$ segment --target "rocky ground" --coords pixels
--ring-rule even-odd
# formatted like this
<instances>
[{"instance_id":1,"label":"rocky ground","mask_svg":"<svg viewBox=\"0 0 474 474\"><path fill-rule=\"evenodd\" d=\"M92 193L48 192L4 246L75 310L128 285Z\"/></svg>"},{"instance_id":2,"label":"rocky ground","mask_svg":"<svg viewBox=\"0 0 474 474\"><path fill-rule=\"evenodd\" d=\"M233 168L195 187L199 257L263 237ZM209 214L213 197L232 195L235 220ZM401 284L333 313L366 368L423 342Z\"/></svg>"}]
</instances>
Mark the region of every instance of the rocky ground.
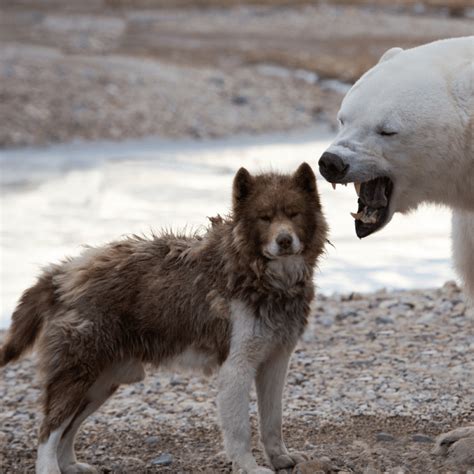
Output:
<instances>
[{"instance_id":1,"label":"rocky ground","mask_svg":"<svg viewBox=\"0 0 474 474\"><path fill-rule=\"evenodd\" d=\"M347 87L391 45L409 47L440 38L472 34L472 2L457 0L379 2L355 1L315 2L272 0L251 1L195 0L3 0L0 21L0 147L36 145L80 139L119 139L152 135L168 137L213 137L308 127L317 122L334 122L336 110ZM298 472L383 473L436 473L473 472L473 467L459 465L452 449L446 457L432 454L437 434L474 423L474 397L473 316L456 286L450 283L437 290L382 292L317 298L309 328L293 356L285 396L285 433L288 446L319 461L298 468ZM193 375L163 374L150 368L146 382L123 388L86 423L77 440L79 457L106 472L228 472L215 412L215 380ZM34 375L34 356L0 370L0 473L33 472L37 436L39 384ZM251 417L256 431L256 409L254 400ZM263 462L261 451L255 438L255 454Z\"/></svg>"},{"instance_id":2,"label":"rocky ground","mask_svg":"<svg viewBox=\"0 0 474 474\"><path fill-rule=\"evenodd\" d=\"M289 448L304 452L318 462L299 466L295 472L308 473L318 472L415 474L473 472L474 467L457 465L453 456L442 457L432 454L436 436L447 430L474 423L473 311L467 309L460 290L452 283L447 283L443 288L423 291L403 291L318 297L308 330L293 356L286 389L284 430ZM222 443L216 419L215 398L215 378L207 379L194 375L163 374L151 369L144 383L124 387L95 415L86 423L78 438L78 451L80 459L98 466L104 472L229 472L230 468L222 452ZM0 371L0 469L2 473L31 472L34 465L38 412L39 384L34 378L34 356ZM254 401L251 409L253 424L256 432L256 409ZM255 454L262 460L261 450L255 440Z\"/></svg>"},{"instance_id":3,"label":"rocky ground","mask_svg":"<svg viewBox=\"0 0 474 474\"><path fill-rule=\"evenodd\" d=\"M352 1L314 2L192 0L61 0L3 0L0 19L0 147L35 145L79 139L120 139L150 135L169 137L217 137L241 133L256 133L307 127L321 121L334 123L336 111L347 86L374 64L385 50L395 45L409 47L441 38L472 34L473 6L468 0L443 0L383 2Z\"/></svg>"}]
</instances>

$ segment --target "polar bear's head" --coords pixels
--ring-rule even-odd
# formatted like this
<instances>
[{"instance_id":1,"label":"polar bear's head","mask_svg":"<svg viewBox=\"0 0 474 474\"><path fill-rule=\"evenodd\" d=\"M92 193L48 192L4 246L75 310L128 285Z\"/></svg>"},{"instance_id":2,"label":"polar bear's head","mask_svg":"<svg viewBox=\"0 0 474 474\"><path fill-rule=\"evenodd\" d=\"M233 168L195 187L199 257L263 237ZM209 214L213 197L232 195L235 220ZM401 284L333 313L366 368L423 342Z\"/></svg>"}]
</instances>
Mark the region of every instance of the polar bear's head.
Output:
<instances>
[{"instance_id":1,"label":"polar bear's head","mask_svg":"<svg viewBox=\"0 0 474 474\"><path fill-rule=\"evenodd\" d=\"M387 51L376 66L366 73L352 88L343 100L338 116L340 130L335 140L319 160L320 172L331 183L354 183L359 196L357 213L353 214L356 221L356 233L361 238L369 235L385 226L396 212L407 212L423 201L443 202L442 193L446 191L447 183L465 142L466 115L456 90L452 79L458 65L455 61L446 63L431 49L420 52L422 47L406 51L396 48Z\"/></svg>"}]
</instances>

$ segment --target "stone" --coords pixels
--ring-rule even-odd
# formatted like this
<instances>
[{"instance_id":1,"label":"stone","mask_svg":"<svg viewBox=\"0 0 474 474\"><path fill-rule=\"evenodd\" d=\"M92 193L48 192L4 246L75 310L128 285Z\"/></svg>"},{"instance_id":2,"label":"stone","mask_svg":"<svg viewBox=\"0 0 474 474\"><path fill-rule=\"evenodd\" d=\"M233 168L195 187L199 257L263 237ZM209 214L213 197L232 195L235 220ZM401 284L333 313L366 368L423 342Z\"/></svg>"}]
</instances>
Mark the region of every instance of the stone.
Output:
<instances>
[{"instance_id":1,"label":"stone","mask_svg":"<svg viewBox=\"0 0 474 474\"><path fill-rule=\"evenodd\" d=\"M322 457L319 459L311 460L302 462L297 464L293 469L292 474L324 474L332 472L333 470L332 464L330 459L326 457Z\"/></svg>"},{"instance_id":2,"label":"stone","mask_svg":"<svg viewBox=\"0 0 474 474\"><path fill-rule=\"evenodd\" d=\"M395 441L395 437L389 433L384 432L380 432L376 434L376 439L377 441L386 442L391 442Z\"/></svg>"},{"instance_id":3,"label":"stone","mask_svg":"<svg viewBox=\"0 0 474 474\"><path fill-rule=\"evenodd\" d=\"M412 439L412 441L420 443L433 443L434 441L434 439L429 436L422 434L414 434L411 439Z\"/></svg>"},{"instance_id":4,"label":"stone","mask_svg":"<svg viewBox=\"0 0 474 474\"><path fill-rule=\"evenodd\" d=\"M247 97L241 95L237 95L232 98L232 103L235 105L239 105L239 106L248 104L249 101Z\"/></svg>"},{"instance_id":5,"label":"stone","mask_svg":"<svg viewBox=\"0 0 474 474\"><path fill-rule=\"evenodd\" d=\"M167 466L171 465L173 461L173 457L171 454L167 453L163 453L158 457L151 461L151 464L154 465Z\"/></svg>"},{"instance_id":6,"label":"stone","mask_svg":"<svg viewBox=\"0 0 474 474\"><path fill-rule=\"evenodd\" d=\"M145 439L145 443L149 445L156 445L160 442L160 438L157 436L151 436Z\"/></svg>"}]
</instances>

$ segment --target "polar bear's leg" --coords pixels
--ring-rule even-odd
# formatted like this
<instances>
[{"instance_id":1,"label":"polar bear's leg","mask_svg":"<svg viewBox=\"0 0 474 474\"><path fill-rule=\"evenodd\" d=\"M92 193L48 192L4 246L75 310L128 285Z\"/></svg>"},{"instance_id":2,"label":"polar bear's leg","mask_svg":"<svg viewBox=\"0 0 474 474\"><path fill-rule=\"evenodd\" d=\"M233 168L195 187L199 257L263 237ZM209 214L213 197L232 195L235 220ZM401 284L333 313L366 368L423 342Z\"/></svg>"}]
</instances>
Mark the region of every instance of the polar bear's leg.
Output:
<instances>
[{"instance_id":1,"label":"polar bear's leg","mask_svg":"<svg viewBox=\"0 0 474 474\"><path fill-rule=\"evenodd\" d=\"M453 211L453 218L452 238L453 242L453 256L456 269L463 281L466 294L473 304L474 302L474 212L462 211Z\"/></svg>"},{"instance_id":2,"label":"polar bear's leg","mask_svg":"<svg viewBox=\"0 0 474 474\"><path fill-rule=\"evenodd\" d=\"M452 231L453 247L453 255L455 266L463 281L466 294L471 303L474 304L474 213L465 211L453 211L453 227ZM456 464L463 465L474 466L474 426L465 426L443 434L438 437L434 453L448 458Z\"/></svg>"}]
</instances>

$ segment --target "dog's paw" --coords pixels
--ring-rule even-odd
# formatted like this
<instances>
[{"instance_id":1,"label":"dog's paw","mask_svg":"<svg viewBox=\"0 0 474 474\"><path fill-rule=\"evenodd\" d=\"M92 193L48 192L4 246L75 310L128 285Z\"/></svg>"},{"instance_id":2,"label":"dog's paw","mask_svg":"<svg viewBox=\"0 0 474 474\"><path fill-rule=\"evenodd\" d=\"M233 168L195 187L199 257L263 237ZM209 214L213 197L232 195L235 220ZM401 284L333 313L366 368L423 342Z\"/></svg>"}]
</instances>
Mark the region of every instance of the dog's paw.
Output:
<instances>
[{"instance_id":1,"label":"dog's paw","mask_svg":"<svg viewBox=\"0 0 474 474\"><path fill-rule=\"evenodd\" d=\"M232 472L236 474L273 474L274 472L273 470L265 467L258 466L252 456L253 463L249 464L248 462L245 468L243 463L239 465L235 461L232 465Z\"/></svg>"},{"instance_id":2,"label":"dog's paw","mask_svg":"<svg viewBox=\"0 0 474 474\"><path fill-rule=\"evenodd\" d=\"M273 467L276 470L288 469L293 467L297 464L303 462L307 460L307 458L304 454L296 452L291 453L285 453L278 455L272 456L270 460Z\"/></svg>"},{"instance_id":3,"label":"dog's paw","mask_svg":"<svg viewBox=\"0 0 474 474\"><path fill-rule=\"evenodd\" d=\"M94 474L98 474L99 471L97 469L90 465L85 463L75 463L69 465L65 468L61 470L61 474L74 474L83 473Z\"/></svg>"}]
</instances>

